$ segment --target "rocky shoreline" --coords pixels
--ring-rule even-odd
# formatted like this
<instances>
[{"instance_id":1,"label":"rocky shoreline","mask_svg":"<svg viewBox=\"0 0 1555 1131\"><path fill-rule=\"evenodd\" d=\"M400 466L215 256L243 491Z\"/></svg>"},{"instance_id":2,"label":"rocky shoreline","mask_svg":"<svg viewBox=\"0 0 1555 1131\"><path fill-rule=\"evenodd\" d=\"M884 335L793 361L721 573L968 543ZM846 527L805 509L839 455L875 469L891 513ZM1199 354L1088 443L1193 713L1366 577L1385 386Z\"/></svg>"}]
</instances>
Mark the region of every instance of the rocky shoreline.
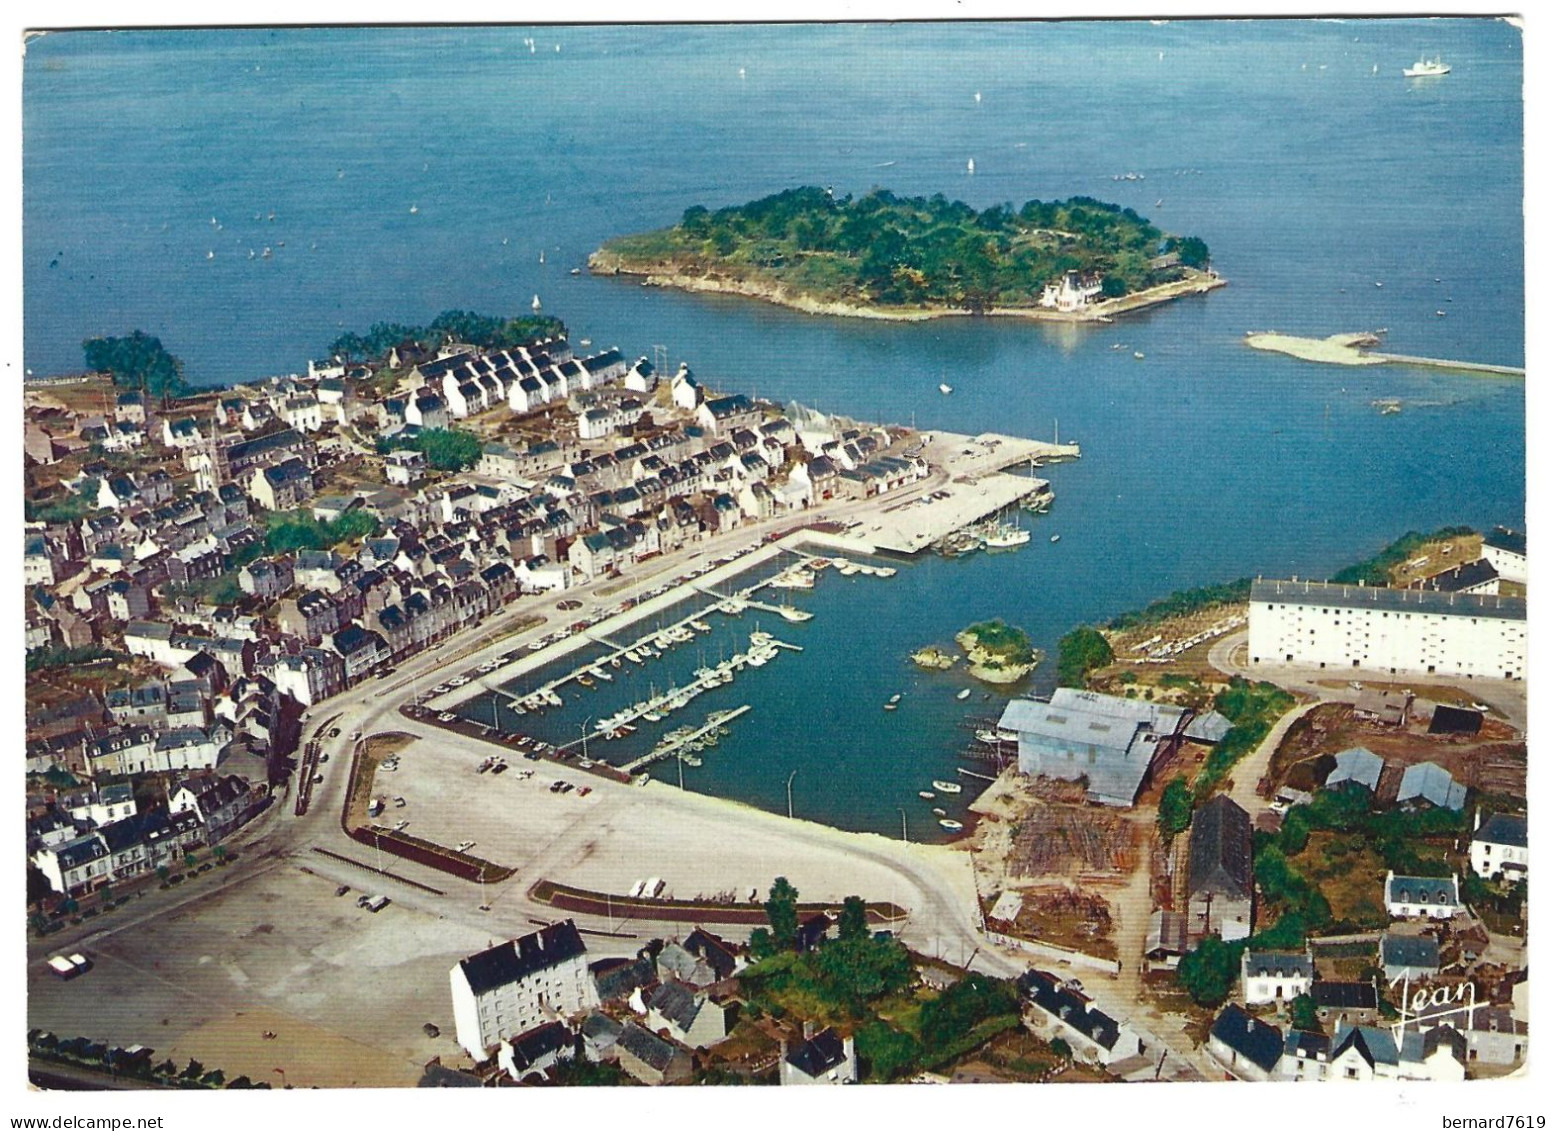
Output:
<instances>
[{"instance_id":1,"label":"rocky shoreline","mask_svg":"<svg viewBox=\"0 0 1555 1131\"><path fill-rule=\"evenodd\" d=\"M778 283L708 274L688 274L673 263L630 264L617 254L601 248L590 256L588 263L591 274L641 277L643 285L667 287L695 293L721 294L752 298L808 313L880 320L916 322L940 318L974 316L971 310L944 307L892 308L827 301L792 291ZM1021 318L1037 321L1068 323L1110 323L1116 316L1162 304L1187 295L1204 293L1227 284L1223 277L1195 271L1190 277L1092 305L1080 311L1071 312L1023 307L994 307L982 312L984 316Z\"/></svg>"}]
</instances>

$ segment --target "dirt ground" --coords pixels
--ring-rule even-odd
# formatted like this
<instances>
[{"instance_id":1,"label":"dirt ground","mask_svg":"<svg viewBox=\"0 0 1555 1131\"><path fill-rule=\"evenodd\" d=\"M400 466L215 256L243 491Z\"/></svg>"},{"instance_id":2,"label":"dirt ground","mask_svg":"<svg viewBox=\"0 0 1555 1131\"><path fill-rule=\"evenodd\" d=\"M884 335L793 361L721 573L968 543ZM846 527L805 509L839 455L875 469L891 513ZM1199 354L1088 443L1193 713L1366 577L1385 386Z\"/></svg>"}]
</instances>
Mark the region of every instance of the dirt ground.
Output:
<instances>
[{"instance_id":1,"label":"dirt ground","mask_svg":"<svg viewBox=\"0 0 1555 1131\"><path fill-rule=\"evenodd\" d=\"M1177 703L1206 702L1216 689L1224 685L1226 677L1208 663L1209 652L1220 638L1245 624L1246 604L1228 603L1208 607L1183 616L1170 618L1150 625L1106 633L1117 662L1092 674L1093 685L1121 695L1133 686L1137 695L1150 687L1155 695ZM1168 684L1185 678L1195 680L1202 686L1195 688L1162 686L1163 678Z\"/></svg>"},{"instance_id":2,"label":"dirt ground","mask_svg":"<svg viewBox=\"0 0 1555 1131\"><path fill-rule=\"evenodd\" d=\"M1390 584L1399 587L1404 587L1457 566L1478 560L1482 555L1482 536L1476 533L1428 543L1415 552L1413 556L1390 571Z\"/></svg>"},{"instance_id":3,"label":"dirt ground","mask_svg":"<svg viewBox=\"0 0 1555 1131\"><path fill-rule=\"evenodd\" d=\"M1105 958L1117 959L1117 948L1112 939L1113 927L1112 904L1101 894L1062 885L1051 885L1026 891L1023 895L1022 907L1013 924L1013 934L1046 942Z\"/></svg>"},{"instance_id":4,"label":"dirt ground","mask_svg":"<svg viewBox=\"0 0 1555 1131\"><path fill-rule=\"evenodd\" d=\"M28 973L28 1024L66 1036L80 1035L113 1043L149 1045L161 1058L196 1059L233 1077L243 1074L281 1086L280 1067L296 1086L412 1085L431 1055L457 1062L463 1055L455 1042L447 972L458 959L489 944L484 934L395 902L375 916L357 907L351 894L335 897L336 882L289 863L197 905L147 922L88 947L95 968L84 978L62 983L33 963ZM430 1040L421 1029L429 1020L441 1028L440 1038Z\"/></svg>"},{"instance_id":5,"label":"dirt ground","mask_svg":"<svg viewBox=\"0 0 1555 1131\"><path fill-rule=\"evenodd\" d=\"M1436 762L1462 782L1484 791L1522 796L1526 794L1526 743L1514 740L1511 729L1502 723L1488 719L1481 736L1429 735L1424 722L1415 719L1403 728L1384 726L1356 718L1349 704L1333 703L1317 706L1292 727L1271 760L1270 778L1306 791L1317 786L1331 763L1324 758L1354 746L1363 746L1388 762L1378 793L1385 799L1391 796L1386 789L1391 781L1394 790L1405 766L1426 761Z\"/></svg>"}]
</instances>

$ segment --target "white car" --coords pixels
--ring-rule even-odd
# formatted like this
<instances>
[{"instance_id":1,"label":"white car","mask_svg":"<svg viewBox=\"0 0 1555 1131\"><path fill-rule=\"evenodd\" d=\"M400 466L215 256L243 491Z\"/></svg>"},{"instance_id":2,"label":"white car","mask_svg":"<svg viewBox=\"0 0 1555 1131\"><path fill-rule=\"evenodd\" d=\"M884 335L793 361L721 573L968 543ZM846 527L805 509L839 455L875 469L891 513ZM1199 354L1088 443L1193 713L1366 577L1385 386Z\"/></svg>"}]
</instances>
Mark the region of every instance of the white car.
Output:
<instances>
[{"instance_id":1,"label":"white car","mask_svg":"<svg viewBox=\"0 0 1555 1131\"><path fill-rule=\"evenodd\" d=\"M465 852L475 846L476 842L473 840L467 840L459 843L456 847L456 851L461 852Z\"/></svg>"}]
</instances>

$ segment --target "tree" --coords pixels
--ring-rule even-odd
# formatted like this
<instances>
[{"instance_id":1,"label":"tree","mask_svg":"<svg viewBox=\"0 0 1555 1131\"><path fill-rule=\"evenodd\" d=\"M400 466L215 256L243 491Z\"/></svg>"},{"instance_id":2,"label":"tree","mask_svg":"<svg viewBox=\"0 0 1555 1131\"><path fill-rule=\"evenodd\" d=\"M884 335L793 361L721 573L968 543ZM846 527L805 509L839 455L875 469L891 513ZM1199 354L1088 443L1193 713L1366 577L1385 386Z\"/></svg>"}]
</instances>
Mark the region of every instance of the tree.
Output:
<instances>
[{"instance_id":1,"label":"tree","mask_svg":"<svg viewBox=\"0 0 1555 1131\"><path fill-rule=\"evenodd\" d=\"M771 957L776 953L777 948L770 929L763 927L759 927L752 931L749 941L750 949L753 957L758 961Z\"/></svg>"},{"instance_id":2,"label":"tree","mask_svg":"<svg viewBox=\"0 0 1555 1131\"><path fill-rule=\"evenodd\" d=\"M1207 264L1209 255L1207 246L1203 240L1197 237L1185 237L1177 242L1177 250L1180 260L1184 265L1197 269L1201 269Z\"/></svg>"},{"instance_id":3,"label":"tree","mask_svg":"<svg viewBox=\"0 0 1555 1131\"><path fill-rule=\"evenodd\" d=\"M1049 1042L1049 1050L1056 1056L1067 1059L1071 1059L1073 1055L1071 1047L1062 1038L1054 1037Z\"/></svg>"},{"instance_id":4,"label":"tree","mask_svg":"<svg viewBox=\"0 0 1555 1131\"><path fill-rule=\"evenodd\" d=\"M1226 1000L1240 972L1241 945L1226 942L1217 936L1209 935L1204 938L1195 949L1182 957L1177 970L1178 981L1198 1005L1214 1008Z\"/></svg>"},{"instance_id":5,"label":"tree","mask_svg":"<svg viewBox=\"0 0 1555 1131\"><path fill-rule=\"evenodd\" d=\"M139 390L144 394L160 397L164 403L171 397L182 395L188 390L182 376L182 362L164 349L160 340L137 329L126 337L103 337L88 339L83 342L83 351L86 367L91 370L110 373L115 385Z\"/></svg>"},{"instance_id":6,"label":"tree","mask_svg":"<svg viewBox=\"0 0 1555 1131\"><path fill-rule=\"evenodd\" d=\"M1321 1032L1321 1026L1319 1022L1315 1003L1310 995L1304 993L1291 1000L1291 1017L1293 1028L1309 1032Z\"/></svg>"},{"instance_id":7,"label":"tree","mask_svg":"<svg viewBox=\"0 0 1555 1131\"><path fill-rule=\"evenodd\" d=\"M1087 675L1093 670L1111 663L1114 657L1110 644L1097 629L1087 626L1079 626L1058 641L1057 681L1059 686L1084 688Z\"/></svg>"},{"instance_id":8,"label":"tree","mask_svg":"<svg viewBox=\"0 0 1555 1131\"><path fill-rule=\"evenodd\" d=\"M1164 788L1158 812L1158 824L1162 837L1168 842L1176 835L1188 829L1191 823L1193 808L1192 794L1185 777L1179 776L1172 779Z\"/></svg>"},{"instance_id":9,"label":"tree","mask_svg":"<svg viewBox=\"0 0 1555 1131\"><path fill-rule=\"evenodd\" d=\"M769 898L764 905L776 949L792 949L796 945L798 929L798 892L785 877L776 877L769 893Z\"/></svg>"},{"instance_id":10,"label":"tree","mask_svg":"<svg viewBox=\"0 0 1555 1131\"><path fill-rule=\"evenodd\" d=\"M849 896L844 901L839 922L839 940L849 940L869 937L865 902L860 896Z\"/></svg>"},{"instance_id":11,"label":"tree","mask_svg":"<svg viewBox=\"0 0 1555 1131\"><path fill-rule=\"evenodd\" d=\"M873 1081L883 1083L912 1070L921 1051L919 1044L910 1034L901 1031L878 1019L859 1029L855 1036L857 1054L861 1062L861 1067Z\"/></svg>"}]
</instances>

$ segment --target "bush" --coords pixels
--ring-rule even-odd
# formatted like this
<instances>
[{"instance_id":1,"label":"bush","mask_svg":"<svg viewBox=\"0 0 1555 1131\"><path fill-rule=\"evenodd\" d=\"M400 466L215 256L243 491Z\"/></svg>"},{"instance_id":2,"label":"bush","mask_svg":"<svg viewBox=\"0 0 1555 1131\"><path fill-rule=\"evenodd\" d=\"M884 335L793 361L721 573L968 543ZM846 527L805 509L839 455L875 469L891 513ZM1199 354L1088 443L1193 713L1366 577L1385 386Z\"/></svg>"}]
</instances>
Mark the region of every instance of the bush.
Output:
<instances>
[{"instance_id":1,"label":"bush","mask_svg":"<svg viewBox=\"0 0 1555 1131\"><path fill-rule=\"evenodd\" d=\"M1057 681L1059 686L1083 688L1090 672L1111 663L1114 657L1111 647L1104 636L1094 628L1080 625L1058 641Z\"/></svg>"}]
</instances>

